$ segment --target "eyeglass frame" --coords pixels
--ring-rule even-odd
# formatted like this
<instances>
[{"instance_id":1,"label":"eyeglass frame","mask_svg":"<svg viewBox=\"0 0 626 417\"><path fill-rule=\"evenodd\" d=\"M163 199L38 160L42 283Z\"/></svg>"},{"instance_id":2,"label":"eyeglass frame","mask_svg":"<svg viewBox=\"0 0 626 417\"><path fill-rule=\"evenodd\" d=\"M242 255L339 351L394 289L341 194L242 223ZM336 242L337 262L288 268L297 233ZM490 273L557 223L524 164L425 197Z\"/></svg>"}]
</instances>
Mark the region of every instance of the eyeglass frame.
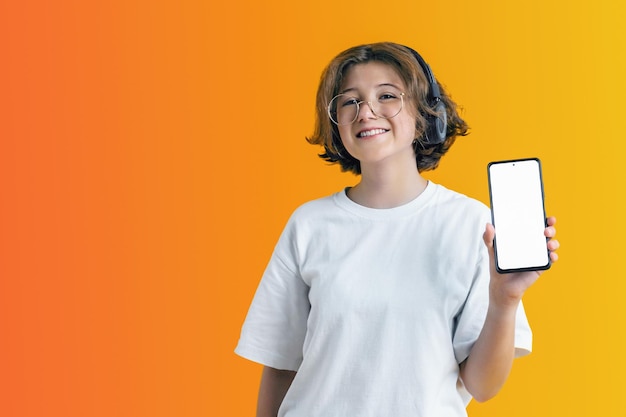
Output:
<instances>
[{"instance_id":1,"label":"eyeglass frame","mask_svg":"<svg viewBox=\"0 0 626 417\"><path fill-rule=\"evenodd\" d=\"M363 103L367 103L371 111L377 118L390 119L396 116L401 112L404 107L404 100L405 92L400 92L401 105L399 111L392 116L387 117L377 114L372 104L372 101L360 100L362 101L357 101L356 106L355 118L349 123L340 124L334 120L331 114L331 104L338 96L349 95L345 93L341 93L334 96L329 102L327 106L327 113L331 122L338 126L345 126L353 124L358 118L360 110L360 105Z\"/></svg>"}]
</instances>

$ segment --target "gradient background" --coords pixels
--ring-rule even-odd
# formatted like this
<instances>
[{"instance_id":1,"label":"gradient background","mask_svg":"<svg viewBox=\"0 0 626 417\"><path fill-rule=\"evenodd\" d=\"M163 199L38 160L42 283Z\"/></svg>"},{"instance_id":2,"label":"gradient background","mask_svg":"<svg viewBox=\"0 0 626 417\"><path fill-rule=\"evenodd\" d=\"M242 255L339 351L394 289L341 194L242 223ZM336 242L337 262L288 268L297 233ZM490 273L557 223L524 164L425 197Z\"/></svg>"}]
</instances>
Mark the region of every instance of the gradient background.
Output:
<instances>
[{"instance_id":1,"label":"gradient background","mask_svg":"<svg viewBox=\"0 0 626 417\"><path fill-rule=\"evenodd\" d=\"M285 0L253 1L18 1L0 2L0 416L251 416L254 412L260 367L233 354L246 311L274 244L292 210L305 201L335 192L358 179L324 164L303 138L312 131L315 89L322 68L337 52L356 44L385 40L408 44L420 52L463 110L473 134L459 140L430 179L487 202L486 164L491 160L533 156L543 159L548 212L559 217L560 262L527 293L524 301L535 332L535 353L518 361L502 394L486 404L470 404L471 416L624 415L625 331L624 214L624 133L626 6L614 0L426 1L293 2Z\"/></svg>"}]
</instances>

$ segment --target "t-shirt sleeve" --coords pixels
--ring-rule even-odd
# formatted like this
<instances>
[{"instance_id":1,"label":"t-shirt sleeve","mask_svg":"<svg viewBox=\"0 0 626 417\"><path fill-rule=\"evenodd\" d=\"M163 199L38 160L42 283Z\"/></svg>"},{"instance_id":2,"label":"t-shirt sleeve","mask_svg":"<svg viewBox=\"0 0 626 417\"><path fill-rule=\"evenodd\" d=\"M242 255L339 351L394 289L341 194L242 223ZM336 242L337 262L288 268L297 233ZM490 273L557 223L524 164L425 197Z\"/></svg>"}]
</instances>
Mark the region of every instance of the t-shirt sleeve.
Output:
<instances>
[{"instance_id":1,"label":"t-shirt sleeve","mask_svg":"<svg viewBox=\"0 0 626 417\"><path fill-rule=\"evenodd\" d=\"M293 237L293 226L290 221L283 232L276 246L260 282L243 325L239 341L235 351L239 355L245 358L277 369L297 371L302 361L304 339L306 334L307 322L310 306L308 295L309 288L298 273L296 250Z\"/></svg>"},{"instance_id":2,"label":"t-shirt sleeve","mask_svg":"<svg viewBox=\"0 0 626 417\"><path fill-rule=\"evenodd\" d=\"M456 327L453 337L453 348L458 363L463 362L468 356L482 329L487 314L489 299L489 283L490 279L488 251L481 241L481 249L469 294L461 312L457 317ZM524 356L530 353L532 349L532 332L529 325L522 302L520 302L516 315L515 346L516 357Z\"/></svg>"}]
</instances>

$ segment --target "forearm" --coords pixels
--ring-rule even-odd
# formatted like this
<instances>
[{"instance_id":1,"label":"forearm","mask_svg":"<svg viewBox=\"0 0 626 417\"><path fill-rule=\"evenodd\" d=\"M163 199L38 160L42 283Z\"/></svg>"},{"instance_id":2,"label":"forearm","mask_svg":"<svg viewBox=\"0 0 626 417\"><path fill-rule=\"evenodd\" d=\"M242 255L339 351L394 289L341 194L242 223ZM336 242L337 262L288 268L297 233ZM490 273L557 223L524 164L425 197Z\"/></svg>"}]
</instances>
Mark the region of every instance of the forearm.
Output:
<instances>
[{"instance_id":1,"label":"forearm","mask_svg":"<svg viewBox=\"0 0 626 417\"><path fill-rule=\"evenodd\" d=\"M263 370L259 392L257 407L257 417L276 417L281 404L287 391L289 388L297 372L291 371L280 370L265 366Z\"/></svg>"},{"instance_id":2,"label":"forearm","mask_svg":"<svg viewBox=\"0 0 626 417\"><path fill-rule=\"evenodd\" d=\"M515 355L514 341L515 337L515 319L517 306L511 305L501 308L490 306L483 328L468 357L461 367L461 378L466 388L478 402L486 401L496 395L503 385L509 375Z\"/></svg>"},{"instance_id":3,"label":"forearm","mask_svg":"<svg viewBox=\"0 0 626 417\"><path fill-rule=\"evenodd\" d=\"M490 267L489 304L487 316L482 330L467 359L461 364L460 375L465 387L476 400L485 401L496 395L503 385L509 375L515 355L515 339L516 313L524 293L538 278L543 271L530 271L507 274L498 274L495 265L494 243L495 231L493 225L487 223L483 239L489 253ZM555 252L559 247L559 242L553 238L556 232L554 226L557 220L553 217L549 217L544 233L548 241L547 247L550 252L550 258L554 263L559 258Z\"/></svg>"}]
</instances>

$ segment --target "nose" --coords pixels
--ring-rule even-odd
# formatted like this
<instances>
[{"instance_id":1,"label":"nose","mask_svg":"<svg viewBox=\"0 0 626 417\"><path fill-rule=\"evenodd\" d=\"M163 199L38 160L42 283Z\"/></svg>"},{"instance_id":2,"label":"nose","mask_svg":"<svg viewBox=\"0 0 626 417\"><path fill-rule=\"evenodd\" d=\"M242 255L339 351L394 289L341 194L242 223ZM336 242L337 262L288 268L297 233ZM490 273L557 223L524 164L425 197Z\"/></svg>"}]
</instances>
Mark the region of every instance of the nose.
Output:
<instances>
[{"instance_id":1,"label":"nose","mask_svg":"<svg viewBox=\"0 0 626 417\"><path fill-rule=\"evenodd\" d=\"M357 120L374 119L378 118L373 109L371 102L362 101L359 106L359 111L358 109L359 114L357 116Z\"/></svg>"}]
</instances>

